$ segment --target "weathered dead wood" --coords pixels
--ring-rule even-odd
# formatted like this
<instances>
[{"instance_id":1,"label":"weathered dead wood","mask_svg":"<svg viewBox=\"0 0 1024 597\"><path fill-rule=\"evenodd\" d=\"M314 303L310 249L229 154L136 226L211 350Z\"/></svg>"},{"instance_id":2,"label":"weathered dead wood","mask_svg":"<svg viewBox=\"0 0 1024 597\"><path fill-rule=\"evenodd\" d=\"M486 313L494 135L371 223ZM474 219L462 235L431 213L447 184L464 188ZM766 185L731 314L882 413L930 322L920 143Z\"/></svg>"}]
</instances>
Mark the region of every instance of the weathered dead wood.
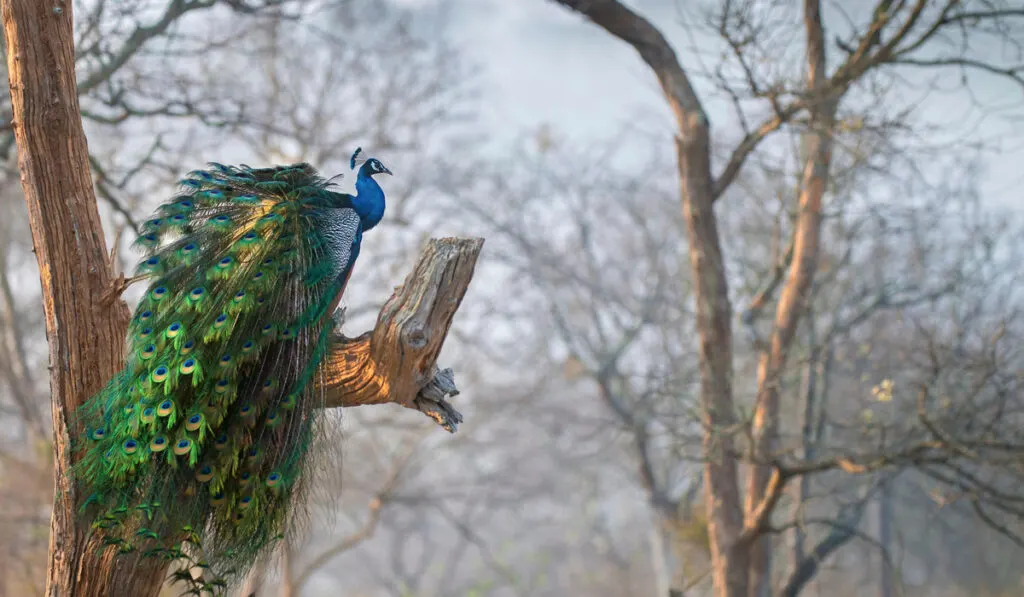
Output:
<instances>
[{"instance_id":1,"label":"weathered dead wood","mask_svg":"<svg viewBox=\"0 0 1024 597\"><path fill-rule=\"evenodd\" d=\"M458 394L451 369L439 370L436 361L451 323L472 278L476 261L483 244L483 239L449 239L432 239L422 253L414 269L382 308L373 331L352 339L339 338L328 358L322 383L327 391L327 406L351 406L394 402L425 413L453 433L462 416L446 402L445 396Z\"/></svg>"},{"instance_id":2,"label":"weathered dead wood","mask_svg":"<svg viewBox=\"0 0 1024 597\"><path fill-rule=\"evenodd\" d=\"M92 181L75 80L72 3L65 0L1 0L15 132L23 186L40 274L49 350L55 458L55 498L51 520L50 561L45 594L49 597L153 596L158 593L167 572L165 563L100 553L100 544L76 522L79 497L65 475L73 460L69 445L76 431L71 423L72 412L99 389L122 365L129 310L119 295L123 289L111 270ZM462 420L443 398L456 393L450 371L438 372L434 363L455 312L468 286L482 239L432 241L409 280L384 307L376 331L354 340L341 339L326 370L330 407L395 401L428 414L448 429ZM357 380L374 381L350 389Z\"/></svg>"}]
</instances>

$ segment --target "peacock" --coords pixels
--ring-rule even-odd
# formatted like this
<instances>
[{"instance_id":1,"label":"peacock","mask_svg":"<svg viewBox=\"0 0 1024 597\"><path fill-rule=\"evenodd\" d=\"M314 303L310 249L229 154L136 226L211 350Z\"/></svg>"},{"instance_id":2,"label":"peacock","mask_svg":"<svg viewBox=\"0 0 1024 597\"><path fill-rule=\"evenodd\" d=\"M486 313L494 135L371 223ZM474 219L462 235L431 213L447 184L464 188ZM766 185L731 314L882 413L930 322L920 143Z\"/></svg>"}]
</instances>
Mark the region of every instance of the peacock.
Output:
<instances>
[{"instance_id":1,"label":"peacock","mask_svg":"<svg viewBox=\"0 0 1024 597\"><path fill-rule=\"evenodd\" d=\"M205 571L198 581L186 570L175 574L195 594L221 594L280 539L308 483L310 444L318 436L319 399L316 378L334 327L333 314L351 276L364 233L376 227L385 213L385 195L373 176L392 173L377 158L362 159L358 148L349 161L353 171L359 163L354 195L339 193L307 163L264 168L215 164L188 174L180 183L181 191L158 208L156 215L142 226L135 244L145 252L137 273L150 282L132 317L128 335L125 367L78 410L83 439L75 443L79 458L71 473L84 499L81 516L108 545L122 552L170 560L184 559Z\"/></svg>"}]
</instances>

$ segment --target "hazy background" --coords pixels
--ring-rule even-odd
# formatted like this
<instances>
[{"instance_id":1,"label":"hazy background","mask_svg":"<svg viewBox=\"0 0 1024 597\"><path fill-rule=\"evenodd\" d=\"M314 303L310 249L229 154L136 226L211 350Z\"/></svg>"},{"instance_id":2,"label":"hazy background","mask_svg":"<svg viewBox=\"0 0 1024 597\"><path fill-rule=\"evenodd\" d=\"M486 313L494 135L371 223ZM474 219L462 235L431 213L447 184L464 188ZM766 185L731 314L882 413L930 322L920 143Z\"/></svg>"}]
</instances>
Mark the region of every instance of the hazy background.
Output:
<instances>
[{"instance_id":1,"label":"hazy background","mask_svg":"<svg viewBox=\"0 0 1024 597\"><path fill-rule=\"evenodd\" d=\"M363 332L430 236L485 236L481 264L438 364L455 368L465 425L452 437L419 414L393 405L344 411L344 451L335 500L313 505L314 533L284 553L291 577L282 584L280 568L250 582L259 595L321 595L423 597L665 595L670 582L709 596L696 399L697 368L688 265L669 112L654 78L627 45L547 0L354 0L291 2L240 16L222 5L187 11L157 30L168 1L75 2L82 106L109 243L118 238L123 269L133 269L132 227L172 191L176 178L208 161L257 164L306 161L352 185L347 159L357 145L392 168L385 221L366 241L346 298L348 334ZM955 389L989 347L1000 376L1021 380L1021 267L1024 166L1024 84L953 68L940 72L892 71L856 88L845 105L852 123L839 145L825 228L825 253L808 323L801 328L783 399L783 436L825 454L887 449L916 432L912 384L936 337L943 337L942 370L954 408L977 408ZM1019 512L1008 505L992 525L980 520L964 498L910 461L868 475L822 474L793 489L773 515L774 575L782 587L816 542L841 534L842 546L819 566L804 595L953 597L1020 594ZM36 271L10 130L0 131L0 587L0 596L39 594L44 584L51 490L46 348ZM772 273L788 232L800 155L798 122L767 140L717 206L734 294L737 402L750 405L758 347L738 316ZM724 156L743 134L731 100L715 83L716 64L737 78L706 15L722 8L716 1L636 0L626 3L652 20L673 43L709 114L716 151ZM803 51L797 3L766 0L756 4L772 48L756 63L767 72L800 78ZM869 2L826 2L826 29L836 35L870 15ZM1023 64L1018 48L992 37L973 49L1005 64ZM995 478L1013 485L1024 468L1016 461L992 462ZM150 28L143 44L127 44L139 26ZM760 107L743 104L756 123ZM1021 504L1018 485L1006 503Z\"/></svg>"}]
</instances>

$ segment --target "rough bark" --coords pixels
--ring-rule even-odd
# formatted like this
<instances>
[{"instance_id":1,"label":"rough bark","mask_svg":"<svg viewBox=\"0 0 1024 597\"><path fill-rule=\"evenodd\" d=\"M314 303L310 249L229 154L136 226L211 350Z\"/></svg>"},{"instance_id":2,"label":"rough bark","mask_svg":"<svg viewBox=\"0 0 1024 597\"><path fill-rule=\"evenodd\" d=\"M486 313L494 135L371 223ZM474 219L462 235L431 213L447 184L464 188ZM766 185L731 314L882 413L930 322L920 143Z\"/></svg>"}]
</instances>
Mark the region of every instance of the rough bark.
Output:
<instances>
[{"instance_id":1,"label":"rough bark","mask_svg":"<svg viewBox=\"0 0 1024 597\"><path fill-rule=\"evenodd\" d=\"M759 526L764 522L752 520L762 503L775 497L767 494L773 468L765 463L774 457L779 429L780 384L800 319L805 313L807 299L819 258L823 198L827 188L832 155L833 132L837 103L837 98L826 97L809 106L810 129L805 136L807 151L798 204L798 214L794 232L793 253L786 279L777 304L773 330L767 351L762 353L758 368L758 389L752 429L754 455L762 464L751 467L745 509L748 526ZM804 0L804 19L807 49L808 86L812 95L819 95L828 83L825 68L825 43L819 0ZM768 592L770 580L770 538L762 537L757 539L751 555L750 597L760 597Z\"/></svg>"},{"instance_id":2,"label":"rough bark","mask_svg":"<svg viewBox=\"0 0 1024 597\"><path fill-rule=\"evenodd\" d=\"M85 397L98 390L120 366L129 311L122 301L102 308L99 299L111 282L101 223L92 189L87 143L82 128L74 75L75 69L72 40L72 8L70 3L29 0L5 0L2 5L15 135L19 151L19 163L39 269L49 350L55 458L55 490L50 539L51 558L46 591L46 596L115 594L113 587L131 588L131 566L112 564L108 559L85 561L83 554L96 548L76 522L76 495L65 475L71 457L69 447L69 416ZM142 567L136 576L147 577L153 571Z\"/></svg>"},{"instance_id":3,"label":"rough bark","mask_svg":"<svg viewBox=\"0 0 1024 597\"><path fill-rule=\"evenodd\" d=\"M712 173L708 118L674 51L662 34L649 22L615 0L556 0L561 4L582 14L613 35L632 46L654 73L675 116L677 125L677 159L682 207L688 233L689 251L696 304L701 383L700 394L705 432L702 446L706 457L704 476L714 586L719 597L747 597L748 550L739 539L743 526L742 504L730 434L735 425L732 385L732 312L721 244L713 206L716 195Z\"/></svg>"},{"instance_id":4,"label":"rough bark","mask_svg":"<svg viewBox=\"0 0 1024 597\"><path fill-rule=\"evenodd\" d=\"M483 243L482 239L436 239L430 241L413 270L382 308L373 331L352 339L339 339L328 357L327 375L322 383L327 390L327 406L350 406L394 402L425 413L451 432L462 418L444 399L446 395L457 395L450 369L439 370L435 363L449 328L474 272L474 267Z\"/></svg>"},{"instance_id":5,"label":"rough bark","mask_svg":"<svg viewBox=\"0 0 1024 597\"><path fill-rule=\"evenodd\" d=\"M72 4L64 0L1 0L13 113L13 127L19 152L19 165L39 269L49 350L55 458L55 498L51 520L50 561L45 595L52 597L148 596L158 594L167 566L157 561L140 561L130 556L99 555L100 545L76 520L78 497L65 475L72 461L69 446L75 431L70 418L75 409L99 389L121 366L129 313L126 303L110 295L115 285L94 193L75 80ZM380 321L386 323L384 331L372 334L366 352L371 358L333 373L328 367L326 377L335 380L329 389L330 406L395 401L424 412L449 428L461 419L443 398L456 393L450 371L436 373L434 362L455 311L466 290L482 240L433 240L416 270L417 278L389 301ZM351 378L384 380L371 401L365 392L345 392ZM340 346L331 355L357 353L358 341ZM373 366L373 377L360 368Z\"/></svg>"}]
</instances>

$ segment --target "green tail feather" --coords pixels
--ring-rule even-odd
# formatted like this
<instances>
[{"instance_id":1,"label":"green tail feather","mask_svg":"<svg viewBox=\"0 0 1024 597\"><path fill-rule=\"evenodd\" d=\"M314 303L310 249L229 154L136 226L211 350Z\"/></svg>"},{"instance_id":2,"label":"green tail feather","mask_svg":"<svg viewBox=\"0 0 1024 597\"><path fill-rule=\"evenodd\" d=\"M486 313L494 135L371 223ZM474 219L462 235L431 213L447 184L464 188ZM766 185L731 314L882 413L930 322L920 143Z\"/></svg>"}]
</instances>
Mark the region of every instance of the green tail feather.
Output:
<instances>
[{"instance_id":1,"label":"green tail feather","mask_svg":"<svg viewBox=\"0 0 1024 597\"><path fill-rule=\"evenodd\" d=\"M258 170L212 165L209 170L192 172L182 183L183 193L161 206L157 217L147 222L136 244L147 253L138 270L153 279L129 326L127 361L123 370L78 411L84 429L80 461L72 472L87 500L83 513L107 542L123 551L171 559L186 557L187 544L201 545L210 577L203 590L220 593L225 581L245 572L282 533L300 498L320 401L312 379L327 350L332 323L327 310L342 289L350 263L338 263L316 227L324 209L343 207L346 196L328 191L328 183L306 164Z\"/></svg>"}]
</instances>

